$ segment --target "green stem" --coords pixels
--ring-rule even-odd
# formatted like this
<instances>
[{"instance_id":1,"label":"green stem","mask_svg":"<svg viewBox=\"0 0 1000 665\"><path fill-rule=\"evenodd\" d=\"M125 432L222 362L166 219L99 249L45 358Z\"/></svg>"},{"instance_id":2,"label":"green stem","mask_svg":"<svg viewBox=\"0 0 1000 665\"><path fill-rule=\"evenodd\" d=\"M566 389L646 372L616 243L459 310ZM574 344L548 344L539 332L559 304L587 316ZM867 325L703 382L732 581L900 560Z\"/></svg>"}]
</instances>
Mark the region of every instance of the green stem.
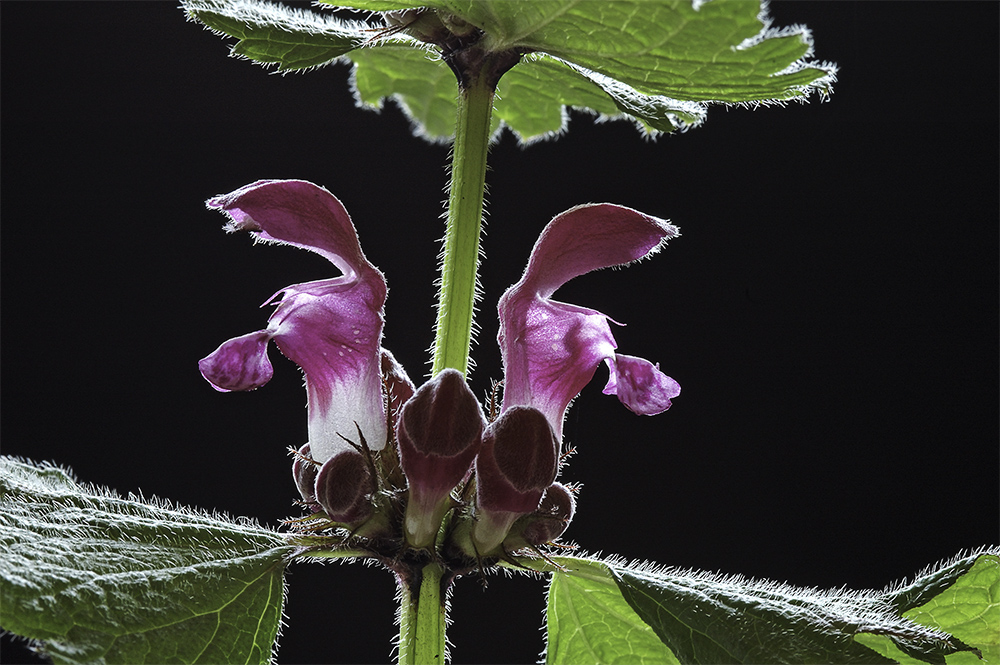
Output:
<instances>
[{"instance_id":1,"label":"green stem","mask_svg":"<svg viewBox=\"0 0 1000 665\"><path fill-rule=\"evenodd\" d=\"M493 102L497 83L504 72L516 64L521 56L516 52L489 53L473 46L443 55L460 82L455 138L452 152L451 175L443 253L432 375L450 367L467 374L472 334L487 161ZM440 563L432 562L422 567L416 580L399 577L401 593L399 665L445 664L446 609L442 580L446 571Z\"/></svg>"},{"instance_id":2,"label":"green stem","mask_svg":"<svg viewBox=\"0 0 1000 665\"><path fill-rule=\"evenodd\" d=\"M475 301L487 158L495 80L488 76L476 76L460 89L455 139L452 153L451 176L438 308L432 375L448 367L467 373Z\"/></svg>"},{"instance_id":3,"label":"green stem","mask_svg":"<svg viewBox=\"0 0 1000 665\"><path fill-rule=\"evenodd\" d=\"M443 568L435 563L430 563L421 570L419 582L413 586L400 579L401 593L401 608L398 665L443 665L445 661L445 648L446 608L443 596L442 583Z\"/></svg>"}]
</instances>

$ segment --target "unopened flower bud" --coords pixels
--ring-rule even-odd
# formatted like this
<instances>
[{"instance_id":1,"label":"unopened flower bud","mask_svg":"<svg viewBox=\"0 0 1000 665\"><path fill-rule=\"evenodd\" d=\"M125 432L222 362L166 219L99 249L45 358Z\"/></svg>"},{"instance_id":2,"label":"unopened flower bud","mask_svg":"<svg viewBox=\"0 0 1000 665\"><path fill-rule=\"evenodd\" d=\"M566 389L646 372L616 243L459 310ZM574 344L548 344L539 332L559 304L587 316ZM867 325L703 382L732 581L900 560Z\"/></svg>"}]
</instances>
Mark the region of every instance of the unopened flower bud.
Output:
<instances>
[{"instance_id":1,"label":"unopened flower bud","mask_svg":"<svg viewBox=\"0 0 1000 665\"><path fill-rule=\"evenodd\" d=\"M478 28L473 24L468 22L456 14L451 14L440 12L439 19L442 23L450 32L450 33L459 37L465 37L473 34Z\"/></svg>"},{"instance_id":2,"label":"unopened flower bud","mask_svg":"<svg viewBox=\"0 0 1000 665\"><path fill-rule=\"evenodd\" d=\"M311 451L309 443L307 443L298 449L298 454L295 456L292 467L292 475L303 501L313 504L316 502L315 487L315 482L319 469L318 465L309 460Z\"/></svg>"},{"instance_id":3,"label":"unopened flower bud","mask_svg":"<svg viewBox=\"0 0 1000 665\"><path fill-rule=\"evenodd\" d=\"M482 556L490 555L504 539L514 521L522 515L533 512L537 509L545 489L553 483L557 470L559 443L545 415L531 407L518 406L508 409L495 421L489 425L483 435L483 445L476 461L477 487L477 518L472 534L477 552Z\"/></svg>"},{"instance_id":4,"label":"unopened flower bud","mask_svg":"<svg viewBox=\"0 0 1000 665\"><path fill-rule=\"evenodd\" d=\"M389 351L383 348L381 352L381 369L383 380L388 391L390 414L397 415L404 403L412 397L416 389L403 368Z\"/></svg>"},{"instance_id":5,"label":"unopened flower bud","mask_svg":"<svg viewBox=\"0 0 1000 665\"><path fill-rule=\"evenodd\" d=\"M468 473L479 449L485 420L480 406L461 373L453 369L446 369L421 387L403 407L397 425L400 462L408 482L408 501L404 526L407 542L415 548L432 546L444 515L451 506L450 492Z\"/></svg>"},{"instance_id":6,"label":"unopened flower bud","mask_svg":"<svg viewBox=\"0 0 1000 665\"><path fill-rule=\"evenodd\" d=\"M366 460L360 453L354 450L340 451L324 463L316 476L315 485L316 500L330 519L336 522L350 524L362 521L373 512L370 495L376 488Z\"/></svg>"},{"instance_id":7,"label":"unopened flower bud","mask_svg":"<svg viewBox=\"0 0 1000 665\"><path fill-rule=\"evenodd\" d=\"M553 483L545 491L536 511L522 517L516 521L504 542L504 547L511 551L527 546L536 547L555 540L565 532L575 512L575 500L571 491L561 483Z\"/></svg>"},{"instance_id":8,"label":"unopened flower bud","mask_svg":"<svg viewBox=\"0 0 1000 665\"><path fill-rule=\"evenodd\" d=\"M390 28L403 30L420 41L436 44L441 44L451 36L449 29L442 23L436 11L424 8L387 11L384 16Z\"/></svg>"}]
</instances>

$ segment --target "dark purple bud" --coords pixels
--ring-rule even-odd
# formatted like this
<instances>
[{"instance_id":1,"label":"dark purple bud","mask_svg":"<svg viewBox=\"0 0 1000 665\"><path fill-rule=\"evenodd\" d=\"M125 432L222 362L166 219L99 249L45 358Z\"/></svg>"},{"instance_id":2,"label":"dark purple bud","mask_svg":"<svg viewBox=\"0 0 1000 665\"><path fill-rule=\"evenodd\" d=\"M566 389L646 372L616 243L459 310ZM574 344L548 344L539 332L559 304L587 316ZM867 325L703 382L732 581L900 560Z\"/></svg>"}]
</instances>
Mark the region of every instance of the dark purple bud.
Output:
<instances>
[{"instance_id":1,"label":"dark purple bud","mask_svg":"<svg viewBox=\"0 0 1000 665\"><path fill-rule=\"evenodd\" d=\"M527 545L538 546L555 540L565 532L575 513L575 500L571 491L560 483L553 483L545 491L538 508L534 513L522 517L514 526L511 534L504 543L511 550Z\"/></svg>"},{"instance_id":2,"label":"dark purple bud","mask_svg":"<svg viewBox=\"0 0 1000 665\"><path fill-rule=\"evenodd\" d=\"M383 348L381 352L381 369L383 380L388 391L390 415L398 414L404 403L412 397L416 389L403 368L389 351Z\"/></svg>"},{"instance_id":3,"label":"dark purple bud","mask_svg":"<svg viewBox=\"0 0 1000 665\"><path fill-rule=\"evenodd\" d=\"M485 421L480 406L461 373L453 369L445 369L433 379L424 384L404 406L397 428L402 466L412 487L417 485L423 491L449 491L459 483L468 471L479 447Z\"/></svg>"},{"instance_id":4,"label":"dark purple bud","mask_svg":"<svg viewBox=\"0 0 1000 665\"><path fill-rule=\"evenodd\" d=\"M418 389L403 407L396 425L401 465L407 479L409 489L405 523L406 540L414 547L426 547L432 544L444 515L450 507L450 492L467 476L480 446L485 420L480 406L461 373L453 369L446 369Z\"/></svg>"},{"instance_id":5,"label":"dark purple bud","mask_svg":"<svg viewBox=\"0 0 1000 665\"><path fill-rule=\"evenodd\" d=\"M298 490L303 500L309 503L315 503L316 499L315 492L315 482L319 467L313 462L309 461L311 451L310 446L307 442L299 450L293 461L292 474Z\"/></svg>"},{"instance_id":6,"label":"dark purple bud","mask_svg":"<svg viewBox=\"0 0 1000 665\"><path fill-rule=\"evenodd\" d=\"M367 462L361 454L353 449L339 452L324 463L317 474L315 484L315 493L317 501L331 520L347 524L359 522L368 517L373 510L369 495L376 489Z\"/></svg>"},{"instance_id":7,"label":"dark purple bud","mask_svg":"<svg viewBox=\"0 0 1000 665\"><path fill-rule=\"evenodd\" d=\"M543 413L531 407L511 407L487 427L483 435L483 445L476 461L477 487L477 522L473 530L473 539L480 555L487 555L503 541L512 523L523 514L534 512L538 507L544 491L554 480L557 472L559 443L551 426Z\"/></svg>"},{"instance_id":8,"label":"dark purple bud","mask_svg":"<svg viewBox=\"0 0 1000 665\"><path fill-rule=\"evenodd\" d=\"M529 407L513 407L505 412L487 428L483 435L483 448L477 459L478 506L487 510L526 513L536 510L544 490L553 482L556 474L559 444L547 419L539 410Z\"/></svg>"}]
</instances>

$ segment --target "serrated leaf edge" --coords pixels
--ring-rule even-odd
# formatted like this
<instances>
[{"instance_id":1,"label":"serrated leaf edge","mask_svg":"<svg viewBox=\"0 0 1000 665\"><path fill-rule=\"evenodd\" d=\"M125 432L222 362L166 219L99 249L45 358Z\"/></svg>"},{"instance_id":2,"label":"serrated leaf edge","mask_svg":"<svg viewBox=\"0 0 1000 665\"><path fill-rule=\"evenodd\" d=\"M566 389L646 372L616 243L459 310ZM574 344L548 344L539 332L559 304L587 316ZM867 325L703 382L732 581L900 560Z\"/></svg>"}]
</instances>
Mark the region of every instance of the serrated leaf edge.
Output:
<instances>
[{"instance_id":1,"label":"serrated leaf edge","mask_svg":"<svg viewBox=\"0 0 1000 665\"><path fill-rule=\"evenodd\" d=\"M24 457L0 455L0 479L12 480L20 487L26 490L46 492L57 501L59 496L68 498L73 496L109 500L125 504L134 503L182 518L207 519L222 523L226 527L256 535L273 535L275 546L286 546L285 534L271 527L261 525L256 519L243 516L233 516L217 509L209 510L187 506L155 495L144 496L141 489L123 496L114 489L79 480L70 468L50 461L38 462ZM44 472L57 472L74 485L74 491L58 491L54 488L45 488L18 481L18 476L8 473L11 462ZM0 495L0 504L5 499L4 495ZM21 475L22 480L28 476Z\"/></svg>"},{"instance_id":2,"label":"serrated leaf edge","mask_svg":"<svg viewBox=\"0 0 1000 665\"><path fill-rule=\"evenodd\" d=\"M237 43L230 45L230 57L255 63L265 68L276 68L276 72L283 75L291 72L304 73L332 64L345 62L346 53L318 64L296 68L285 68L278 62L261 62L238 52L237 47L245 40L208 25L197 16L198 12L216 13L258 27L268 27L281 30L299 30L307 34L319 36L330 35L354 36L358 42L356 49L377 45L377 35L366 21L347 21L333 16L268 2L259 2L255 0L237 0L231 3L224 0L181 0L181 7L184 11L188 21L196 23L217 36L237 39Z\"/></svg>"},{"instance_id":3,"label":"serrated leaf edge","mask_svg":"<svg viewBox=\"0 0 1000 665\"><path fill-rule=\"evenodd\" d=\"M255 519L241 516L235 517L219 510L210 511L187 506L154 495L146 498L140 491L123 496L113 489L92 483L79 480L69 467L49 461L36 461L20 456L2 455L0 459L0 480L8 482L6 490L0 494L0 505L11 500L7 495L10 488L46 495L52 498L51 506L58 507L60 498L67 499L71 497L121 502L127 508L122 514L128 514L127 503L134 503L180 518L192 518L217 522L218 526L255 536L274 536L270 548L287 550L280 563L284 568L297 554L296 548L285 541L288 535L262 525ZM276 663L279 642L285 623L284 601L279 608L278 624L274 640L270 646L269 663ZM3 635L10 635L25 642L29 648L46 657L46 640L28 638L2 629ZM29 475L24 472L24 467L42 474L58 474L62 490L51 477L47 478L40 475ZM245 551L220 548L220 556L238 555L240 559L247 556ZM283 574L281 580L282 599L287 597L287 580ZM23 503L23 497L13 497L12 502Z\"/></svg>"}]
</instances>

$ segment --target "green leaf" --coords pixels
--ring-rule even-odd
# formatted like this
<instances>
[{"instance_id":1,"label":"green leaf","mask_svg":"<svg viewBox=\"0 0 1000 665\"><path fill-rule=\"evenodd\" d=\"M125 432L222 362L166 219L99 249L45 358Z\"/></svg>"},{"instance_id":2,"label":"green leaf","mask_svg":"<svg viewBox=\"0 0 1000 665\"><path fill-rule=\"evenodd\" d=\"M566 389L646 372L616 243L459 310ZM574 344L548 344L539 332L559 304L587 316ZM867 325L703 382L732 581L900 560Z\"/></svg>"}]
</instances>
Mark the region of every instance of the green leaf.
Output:
<instances>
[{"instance_id":1,"label":"green leaf","mask_svg":"<svg viewBox=\"0 0 1000 665\"><path fill-rule=\"evenodd\" d=\"M802 26L771 30L769 18L759 2L747 0L703 3L680 0L605 2L601 0L430 0L422 3L379 0L331 0L330 4L380 11L426 6L471 23L485 32L479 45L489 51L514 50L531 54L501 78L496 114L524 143L565 129L565 108L583 108L607 118L631 118L645 131L653 134L701 124L709 103L739 104L780 103L794 99L801 101L816 92L825 97L836 77L836 66L812 61L812 38ZM407 90L365 88L359 82L358 93L368 105L375 98L396 96L404 107L410 107ZM408 60L393 70L396 81L417 80ZM454 88L431 93L441 104L454 103ZM417 126L418 133L436 140L447 136L428 126ZM363 80L364 64L353 56L348 56L358 64L357 76ZM420 113L409 114L419 124ZM394 65L382 64L383 74ZM441 62L440 73L449 71Z\"/></svg>"},{"instance_id":2,"label":"green leaf","mask_svg":"<svg viewBox=\"0 0 1000 665\"><path fill-rule=\"evenodd\" d=\"M559 559L568 568L564 571L555 571L550 581L546 611L548 635L546 653L546 663L587 664L634 663L638 665L661 663L680 663L654 632L623 598L617 585L610 575L604 563L573 558L572 563Z\"/></svg>"},{"instance_id":3,"label":"green leaf","mask_svg":"<svg viewBox=\"0 0 1000 665\"><path fill-rule=\"evenodd\" d=\"M917 623L946 632L981 651L985 662L1000 663L1000 555L980 553L960 558L918 578L916 582L897 592L895 598L903 615Z\"/></svg>"},{"instance_id":4,"label":"green leaf","mask_svg":"<svg viewBox=\"0 0 1000 665\"><path fill-rule=\"evenodd\" d=\"M221 0L183 0L182 6L190 19L200 22L218 34L236 37L239 41L232 47L231 54L265 64L276 64L281 71L309 68L326 64L361 45L373 36L364 22L345 22L330 16L324 16L314 12L300 11L269 3L243 0L236 2Z\"/></svg>"},{"instance_id":5,"label":"green leaf","mask_svg":"<svg viewBox=\"0 0 1000 665\"><path fill-rule=\"evenodd\" d=\"M702 663L817 662L857 663L886 662L874 657L870 650L855 642L854 636L863 633L874 633L909 642L925 644L934 661L938 661L946 647L939 636L886 614L879 615L876 601L857 596L834 593L824 594L772 584L759 584L708 576L673 579L671 575L659 575L651 570L611 570L624 597L684 662Z\"/></svg>"},{"instance_id":6,"label":"green leaf","mask_svg":"<svg viewBox=\"0 0 1000 665\"><path fill-rule=\"evenodd\" d=\"M628 86L548 56L537 54L527 58L503 76L498 86L493 115L493 134L495 139L501 127L508 127L523 144L563 132L567 125L566 107L599 114L606 119L634 119L646 131L669 132L684 124L696 125L704 118L704 110L701 105L639 94ZM376 48L360 49L346 56L357 65L352 80L358 100L371 109L381 109L385 98L393 98L414 125L417 134L432 141L448 141L454 133L457 89L454 74L440 59L426 50L399 39Z\"/></svg>"},{"instance_id":7,"label":"green leaf","mask_svg":"<svg viewBox=\"0 0 1000 665\"><path fill-rule=\"evenodd\" d=\"M196 663L270 662L281 617L283 598L283 568L293 550L280 535L251 523L175 507L137 497L122 498L106 490L79 484L60 468L4 457L0 459L0 600L1 629L41 642L42 649L58 663Z\"/></svg>"},{"instance_id":8,"label":"green leaf","mask_svg":"<svg viewBox=\"0 0 1000 665\"><path fill-rule=\"evenodd\" d=\"M547 614L548 663L674 662L693 663L825 662L848 663L977 663L977 648L989 658L1000 634L1000 567L997 555L980 553L925 573L912 584L880 592L820 591L748 579L573 557L553 557L560 568L537 561L528 563L533 569L552 571Z\"/></svg>"},{"instance_id":9,"label":"green leaf","mask_svg":"<svg viewBox=\"0 0 1000 665\"><path fill-rule=\"evenodd\" d=\"M828 67L805 62L811 51L811 37L804 27L768 30L770 20L760 2L741 0L722 2L692 2L685 0L603 2L599 0L526 0L520 3L500 0L494 2L442 0L433 4L486 30L492 50L523 49L547 53L625 83L646 94L663 95L684 100L733 103L781 100L806 95L814 82L833 74Z\"/></svg>"},{"instance_id":10,"label":"green leaf","mask_svg":"<svg viewBox=\"0 0 1000 665\"><path fill-rule=\"evenodd\" d=\"M328 4L377 11L426 7L468 22L485 31L478 45L488 51L513 50L529 54L500 80L493 130L507 126L523 144L565 131L568 108L580 109L607 119L630 119L644 132L652 135L696 126L704 121L708 104L766 104L805 99L815 92L825 97L836 77L836 66L812 61L812 35L802 26L776 30L758 0L732 0L705 3L682 0L432 0L421 2L383 0L350 0ZM281 70L308 68L340 60L354 63L352 79L358 101L370 108L381 108L385 99L394 99L411 119L417 134L433 141L449 140L454 132L457 85L451 70L429 46L392 30L373 28L362 22L346 23L317 13L296 11L254 0L182 0L187 15L219 33L238 38L232 53L265 64L277 64Z\"/></svg>"},{"instance_id":11,"label":"green leaf","mask_svg":"<svg viewBox=\"0 0 1000 665\"><path fill-rule=\"evenodd\" d=\"M380 44L378 48L360 49L347 56L355 65L352 82L357 100L370 109L381 109L385 98L393 98L411 121L417 134L433 141L447 140L455 133L458 88L454 74L436 55L410 41L395 39Z\"/></svg>"}]
</instances>

